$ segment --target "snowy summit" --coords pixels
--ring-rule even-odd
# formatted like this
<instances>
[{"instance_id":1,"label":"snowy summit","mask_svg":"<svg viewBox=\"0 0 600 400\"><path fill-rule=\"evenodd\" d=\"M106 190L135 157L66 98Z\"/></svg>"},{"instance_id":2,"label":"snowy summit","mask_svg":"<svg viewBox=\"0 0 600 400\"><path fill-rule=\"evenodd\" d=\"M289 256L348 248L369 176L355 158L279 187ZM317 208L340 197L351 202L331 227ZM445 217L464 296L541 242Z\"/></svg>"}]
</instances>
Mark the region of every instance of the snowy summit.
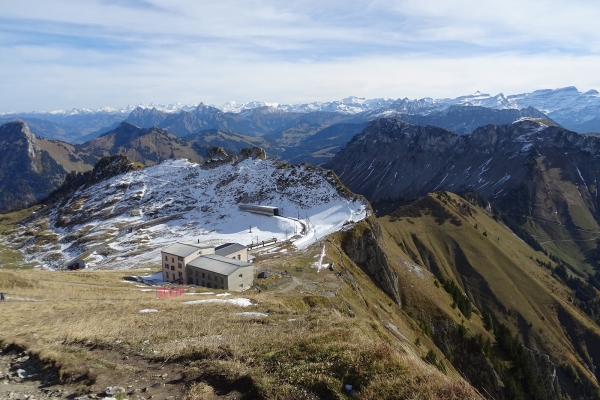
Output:
<instances>
[{"instance_id":1,"label":"snowy summit","mask_svg":"<svg viewBox=\"0 0 600 400\"><path fill-rule=\"evenodd\" d=\"M56 238L25 257L30 261L36 261L48 268L58 268L70 259L87 252L93 253L87 259L89 268L111 265L126 269L160 261L160 249L176 242L192 241L214 245L231 242L244 244L276 238L280 240L290 239L299 248L305 247L330 233L340 230L345 224L362 220L368 215L369 206L363 199L348 192L339 182L332 172L303 165L283 165L274 160L249 158L239 162L210 168L183 160L168 161L145 169L120 175L78 191L71 197L56 205L44 216L38 217L41 223L48 223L44 236ZM240 211L239 204L258 204L278 207L281 216L266 216ZM164 217L157 225L147 222ZM139 227L145 223L149 225L137 230L130 227Z\"/></svg>"}]
</instances>

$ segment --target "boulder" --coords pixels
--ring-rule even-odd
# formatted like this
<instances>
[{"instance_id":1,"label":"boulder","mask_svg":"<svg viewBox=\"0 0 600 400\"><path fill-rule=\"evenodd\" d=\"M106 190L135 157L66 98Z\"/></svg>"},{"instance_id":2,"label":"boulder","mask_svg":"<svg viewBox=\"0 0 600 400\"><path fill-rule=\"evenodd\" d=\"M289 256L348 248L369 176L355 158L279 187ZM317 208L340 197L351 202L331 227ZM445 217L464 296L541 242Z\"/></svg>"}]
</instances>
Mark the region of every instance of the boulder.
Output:
<instances>
[{"instance_id":1,"label":"boulder","mask_svg":"<svg viewBox=\"0 0 600 400\"><path fill-rule=\"evenodd\" d=\"M106 388L105 393L108 396L112 396L124 393L126 392L124 388L119 386L110 386Z\"/></svg>"}]
</instances>

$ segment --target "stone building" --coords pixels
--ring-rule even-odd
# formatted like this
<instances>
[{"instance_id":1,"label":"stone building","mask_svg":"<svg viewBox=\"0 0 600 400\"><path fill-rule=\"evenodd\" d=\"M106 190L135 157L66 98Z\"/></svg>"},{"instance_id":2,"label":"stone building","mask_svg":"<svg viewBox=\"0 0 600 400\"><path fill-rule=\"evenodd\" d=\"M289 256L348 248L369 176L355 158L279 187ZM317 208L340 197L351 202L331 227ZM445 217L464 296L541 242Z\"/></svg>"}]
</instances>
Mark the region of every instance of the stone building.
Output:
<instances>
[{"instance_id":1,"label":"stone building","mask_svg":"<svg viewBox=\"0 0 600 400\"><path fill-rule=\"evenodd\" d=\"M236 291L245 290L253 284L254 271L253 264L248 262L248 251L245 246L235 243L228 243L217 247L193 243L176 243L161 251L163 281L182 284L191 284L213 288Z\"/></svg>"}]
</instances>

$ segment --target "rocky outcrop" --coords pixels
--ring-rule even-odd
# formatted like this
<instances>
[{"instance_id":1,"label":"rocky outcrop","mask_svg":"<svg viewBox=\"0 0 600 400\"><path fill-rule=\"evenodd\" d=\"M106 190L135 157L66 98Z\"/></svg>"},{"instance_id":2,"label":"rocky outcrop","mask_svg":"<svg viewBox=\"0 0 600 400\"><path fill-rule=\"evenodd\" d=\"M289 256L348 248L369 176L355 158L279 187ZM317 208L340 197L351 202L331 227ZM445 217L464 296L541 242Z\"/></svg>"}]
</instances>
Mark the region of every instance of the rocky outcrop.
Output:
<instances>
[{"instance_id":1,"label":"rocky outcrop","mask_svg":"<svg viewBox=\"0 0 600 400\"><path fill-rule=\"evenodd\" d=\"M221 147L213 147L206 156L206 160L202 165L202 169L209 169L218 167L227 164L235 164L250 158L260 160L266 160L266 154L265 149L255 146L251 148L243 148L238 155L230 155Z\"/></svg>"},{"instance_id":2,"label":"rocky outcrop","mask_svg":"<svg viewBox=\"0 0 600 400\"><path fill-rule=\"evenodd\" d=\"M245 148L241 150L238 156L238 162L240 162L244 160L249 158L262 160L266 159L266 154L265 150L259 147L255 146L251 148Z\"/></svg>"},{"instance_id":3,"label":"rocky outcrop","mask_svg":"<svg viewBox=\"0 0 600 400\"><path fill-rule=\"evenodd\" d=\"M207 169L216 168L225 164L234 164L237 160L237 156L233 155L229 155L222 147L213 147L207 154L204 162L202 165L202 169Z\"/></svg>"},{"instance_id":4,"label":"rocky outcrop","mask_svg":"<svg viewBox=\"0 0 600 400\"><path fill-rule=\"evenodd\" d=\"M530 359L535 368L536 378L537 382L541 382L549 400L561 400L562 395L557 373L556 367L548 355L542 353L536 349L531 350L527 349L527 352Z\"/></svg>"},{"instance_id":5,"label":"rocky outcrop","mask_svg":"<svg viewBox=\"0 0 600 400\"><path fill-rule=\"evenodd\" d=\"M368 219L355 226L352 230L348 232L342 243L343 249L353 262L368 272L378 285L401 307L402 303L398 284L398 276L389 264L387 255L381 247L380 242L382 239L382 231L380 226L373 217Z\"/></svg>"},{"instance_id":6,"label":"rocky outcrop","mask_svg":"<svg viewBox=\"0 0 600 400\"><path fill-rule=\"evenodd\" d=\"M62 182L68 171L52 158L50 154L38 145L38 140L25 123L21 122L11 122L0 127L0 211L7 211L29 206L44 198L49 192L57 188Z\"/></svg>"}]
</instances>

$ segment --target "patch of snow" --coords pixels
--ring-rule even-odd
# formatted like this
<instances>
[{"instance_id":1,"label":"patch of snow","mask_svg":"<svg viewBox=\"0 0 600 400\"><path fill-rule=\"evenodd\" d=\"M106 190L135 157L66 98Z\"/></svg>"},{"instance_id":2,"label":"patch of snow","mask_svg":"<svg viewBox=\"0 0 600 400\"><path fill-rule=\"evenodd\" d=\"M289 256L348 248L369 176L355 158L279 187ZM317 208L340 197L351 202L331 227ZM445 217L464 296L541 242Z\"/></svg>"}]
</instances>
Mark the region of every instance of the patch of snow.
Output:
<instances>
[{"instance_id":1,"label":"patch of snow","mask_svg":"<svg viewBox=\"0 0 600 400\"><path fill-rule=\"evenodd\" d=\"M525 153L529 152L529 151L533 146L533 144L531 143L527 143L522 147L520 151L521 153Z\"/></svg>"},{"instance_id":2,"label":"patch of snow","mask_svg":"<svg viewBox=\"0 0 600 400\"><path fill-rule=\"evenodd\" d=\"M399 330L395 325L390 322L387 322L385 325L386 327L395 333L399 336L408 341L408 340Z\"/></svg>"},{"instance_id":3,"label":"patch of snow","mask_svg":"<svg viewBox=\"0 0 600 400\"><path fill-rule=\"evenodd\" d=\"M581 172L577 166L576 168L578 173L583 183L586 187L587 189L588 187L583 177Z\"/></svg>"},{"instance_id":4,"label":"patch of snow","mask_svg":"<svg viewBox=\"0 0 600 400\"><path fill-rule=\"evenodd\" d=\"M415 273L419 278L424 279L424 270L419 266L409 261L403 260L402 263L406 266L408 270Z\"/></svg>"},{"instance_id":5,"label":"patch of snow","mask_svg":"<svg viewBox=\"0 0 600 400\"><path fill-rule=\"evenodd\" d=\"M159 310L153 309L143 309L138 312L140 313L154 313L159 312Z\"/></svg>"},{"instance_id":6,"label":"patch of snow","mask_svg":"<svg viewBox=\"0 0 600 400\"><path fill-rule=\"evenodd\" d=\"M231 294L229 293L222 293L215 295L218 297L222 297L231 296Z\"/></svg>"},{"instance_id":7,"label":"patch of snow","mask_svg":"<svg viewBox=\"0 0 600 400\"><path fill-rule=\"evenodd\" d=\"M240 313L236 313L236 315L251 317L267 317L270 315L266 313L254 312L242 312Z\"/></svg>"},{"instance_id":8,"label":"patch of snow","mask_svg":"<svg viewBox=\"0 0 600 400\"><path fill-rule=\"evenodd\" d=\"M153 274L146 276L139 276L135 278L137 278L139 282L145 283L147 285L164 285L168 283L169 282L165 282L161 279L163 278L162 272L157 272Z\"/></svg>"},{"instance_id":9,"label":"patch of snow","mask_svg":"<svg viewBox=\"0 0 600 400\"><path fill-rule=\"evenodd\" d=\"M236 305L242 307L247 307L252 305L251 301L246 298L234 298L232 299L212 299L200 300L188 301L181 303L184 304L189 305L209 303L223 303Z\"/></svg>"}]
</instances>

